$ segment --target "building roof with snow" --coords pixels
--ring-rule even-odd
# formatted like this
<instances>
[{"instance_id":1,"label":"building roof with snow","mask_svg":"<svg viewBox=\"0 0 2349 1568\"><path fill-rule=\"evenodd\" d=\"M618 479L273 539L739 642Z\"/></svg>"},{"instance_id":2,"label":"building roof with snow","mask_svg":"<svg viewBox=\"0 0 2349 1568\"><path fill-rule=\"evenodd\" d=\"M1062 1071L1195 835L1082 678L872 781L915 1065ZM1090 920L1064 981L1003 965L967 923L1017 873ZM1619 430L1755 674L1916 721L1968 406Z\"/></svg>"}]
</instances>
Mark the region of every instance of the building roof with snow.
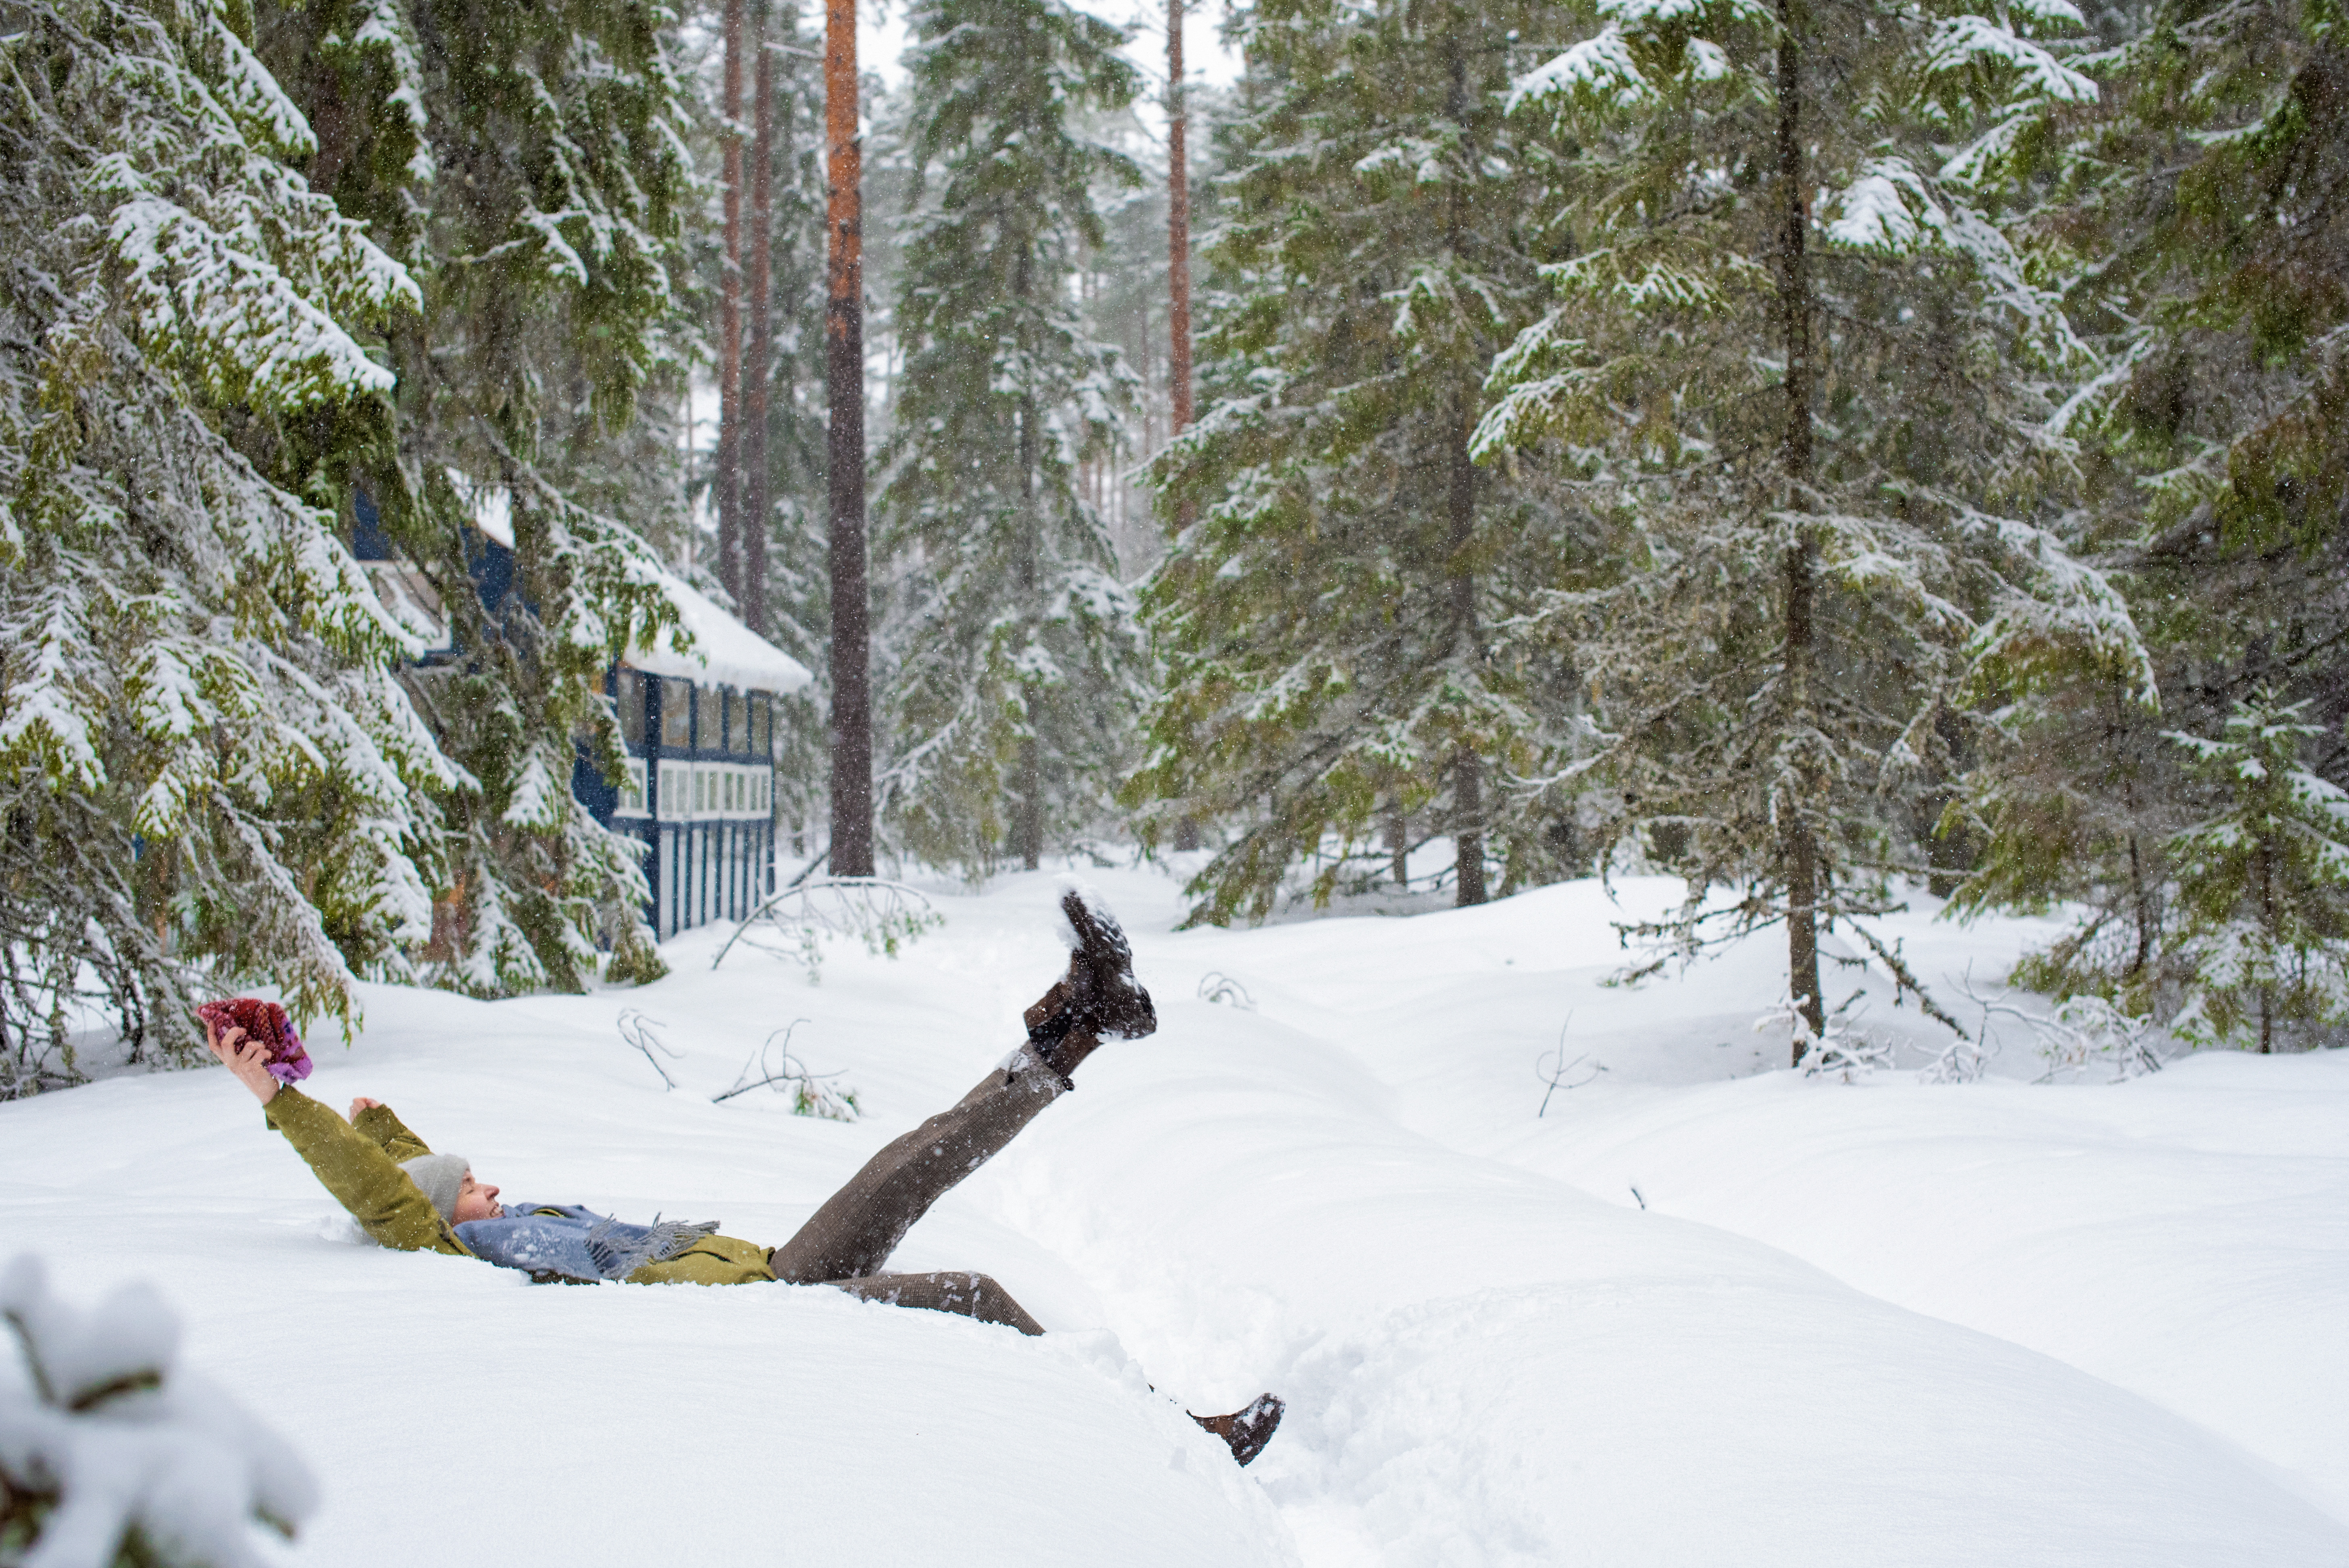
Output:
<instances>
[{"instance_id":1,"label":"building roof with snow","mask_svg":"<svg viewBox=\"0 0 2349 1568\"><path fill-rule=\"evenodd\" d=\"M810 670L755 634L747 625L680 578L663 573L661 585L678 612L679 627L690 634L691 648L680 650L675 632L661 632L654 647L633 647L623 661L628 667L650 674L779 695L793 694L812 682Z\"/></svg>"},{"instance_id":2,"label":"building roof with snow","mask_svg":"<svg viewBox=\"0 0 2349 1568\"><path fill-rule=\"evenodd\" d=\"M807 686L813 677L806 667L779 650L683 579L665 571L660 573L660 585L678 613L678 625L690 634L691 649L681 650L675 634L664 631L653 647L632 648L623 663L644 673L778 695L788 695ZM452 468L447 474L466 503L475 528L492 544L511 553L515 546L511 513L512 495L502 486L478 484Z\"/></svg>"}]
</instances>

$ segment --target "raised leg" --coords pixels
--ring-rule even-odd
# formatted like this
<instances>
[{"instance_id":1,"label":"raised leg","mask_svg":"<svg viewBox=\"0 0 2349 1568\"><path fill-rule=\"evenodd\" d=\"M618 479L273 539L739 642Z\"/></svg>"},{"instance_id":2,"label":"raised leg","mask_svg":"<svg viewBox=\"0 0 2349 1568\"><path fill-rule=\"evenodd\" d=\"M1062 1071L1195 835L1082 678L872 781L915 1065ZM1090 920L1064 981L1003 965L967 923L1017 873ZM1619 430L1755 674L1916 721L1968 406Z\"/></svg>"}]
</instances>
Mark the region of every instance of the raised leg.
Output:
<instances>
[{"instance_id":1,"label":"raised leg","mask_svg":"<svg viewBox=\"0 0 2349 1568\"><path fill-rule=\"evenodd\" d=\"M904 1236L938 1198L1002 1149L1047 1106L1068 1090L1060 1074L1032 1061L1009 1073L995 1069L956 1105L887 1145L835 1193L768 1260L778 1280L797 1284L836 1283L879 1275Z\"/></svg>"},{"instance_id":2,"label":"raised leg","mask_svg":"<svg viewBox=\"0 0 2349 1568\"><path fill-rule=\"evenodd\" d=\"M1029 1040L1009 1068L994 1070L957 1103L879 1151L768 1260L776 1279L792 1284L833 1284L868 1299L957 1312L1038 1335L1042 1327L988 1276L973 1274L885 1274L883 1269L905 1235L938 1198L1009 1143L1047 1105L1074 1087L1069 1075L1105 1037L1141 1038L1157 1027L1152 999L1133 975L1130 945L1112 916L1073 888L1061 899L1074 949L1068 972L1025 1015Z\"/></svg>"}]
</instances>

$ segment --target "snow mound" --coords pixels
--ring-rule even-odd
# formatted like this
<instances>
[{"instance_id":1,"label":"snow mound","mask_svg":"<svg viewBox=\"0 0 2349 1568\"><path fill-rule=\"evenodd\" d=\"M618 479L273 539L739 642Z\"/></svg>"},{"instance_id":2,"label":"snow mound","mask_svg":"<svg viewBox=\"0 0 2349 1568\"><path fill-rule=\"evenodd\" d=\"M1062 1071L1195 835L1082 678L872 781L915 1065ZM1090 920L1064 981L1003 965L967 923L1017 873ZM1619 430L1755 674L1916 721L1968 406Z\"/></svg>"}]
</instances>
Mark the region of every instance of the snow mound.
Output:
<instances>
[{"instance_id":1,"label":"snow mound","mask_svg":"<svg viewBox=\"0 0 2349 1568\"><path fill-rule=\"evenodd\" d=\"M1924 1087L1904 1071L1841 1085L1785 1071L1786 1037L1752 1029L1783 989L1784 949L1764 940L1635 989L1606 985L1624 958L1611 925L1678 899L1678 883L1564 884L1462 912L1178 932L1180 886L1151 871L1088 870L1125 917L1139 977L1167 1002L1147 1048L1110 1042L1084 1062L1081 1084L913 1228L890 1266L988 1272L1049 1328L1043 1338L808 1287L542 1289L479 1262L347 1245L332 1202L223 1073L124 1078L0 1107L0 1211L82 1291L165 1270L202 1355L333 1483L303 1552L336 1568L790 1561L880 1565L944 1549L975 1566L1505 1567L2333 1568L2349 1560L2349 1464L2337 1439L2349 1382L2334 1320L2349 1274L2349 1058L2195 1057L2124 1085L2042 1085L2013 1049L1980 1082ZM344 1052L314 1039L318 1098L379 1097L436 1146L468 1150L483 1181L623 1215L724 1213L729 1234L775 1245L879 1148L960 1095L1023 1036L1020 1010L1067 965L1051 876L929 893L945 922L895 961L838 943L817 986L792 959L745 951L710 970L723 931L666 944L671 975L647 989L496 1002L371 985L367 1035ZM2048 929L2027 920L1946 925L1927 908L1885 923L1926 984L1983 986ZM791 1114L788 1097L721 1095L778 1024L798 1018L792 1049L816 1072L854 1071L864 1116L850 1124ZM493 1476L562 1476L564 1499L693 1498L696 1512L549 1503L470 1511L460 1532L414 1504L481 1486ZM1184 1414L1234 1409L1267 1389L1289 1401L1282 1431L1246 1471ZM1881 974L1837 965L1875 999L1870 1026L1924 1051L1947 1032L1897 1001ZM614 1029L626 1007L664 1020L671 1088ZM1553 1093L1535 1065L1562 1043L1583 1065ZM1191 998L1208 976L1243 989L1254 1010Z\"/></svg>"}]
</instances>

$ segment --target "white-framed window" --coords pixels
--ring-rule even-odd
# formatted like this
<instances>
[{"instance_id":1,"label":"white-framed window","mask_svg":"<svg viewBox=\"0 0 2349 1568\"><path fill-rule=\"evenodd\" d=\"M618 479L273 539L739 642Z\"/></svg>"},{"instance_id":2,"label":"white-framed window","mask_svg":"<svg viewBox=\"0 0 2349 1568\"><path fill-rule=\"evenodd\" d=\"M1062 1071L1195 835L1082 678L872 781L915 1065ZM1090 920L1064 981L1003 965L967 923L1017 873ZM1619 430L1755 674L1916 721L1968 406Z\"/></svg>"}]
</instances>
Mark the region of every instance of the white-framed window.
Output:
<instances>
[{"instance_id":1,"label":"white-framed window","mask_svg":"<svg viewBox=\"0 0 2349 1568\"><path fill-rule=\"evenodd\" d=\"M756 818L771 814L774 799L772 768L756 765L675 763L658 767L658 812L664 820L681 820L707 817ZM643 797L645 765L640 759L630 759L632 785L623 784L621 810L640 813L647 809Z\"/></svg>"},{"instance_id":2,"label":"white-framed window","mask_svg":"<svg viewBox=\"0 0 2349 1568\"><path fill-rule=\"evenodd\" d=\"M647 766L644 759L631 757L625 759L623 778L619 786L616 815L641 816L647 813Z\"/></svg>"}]
</instances>

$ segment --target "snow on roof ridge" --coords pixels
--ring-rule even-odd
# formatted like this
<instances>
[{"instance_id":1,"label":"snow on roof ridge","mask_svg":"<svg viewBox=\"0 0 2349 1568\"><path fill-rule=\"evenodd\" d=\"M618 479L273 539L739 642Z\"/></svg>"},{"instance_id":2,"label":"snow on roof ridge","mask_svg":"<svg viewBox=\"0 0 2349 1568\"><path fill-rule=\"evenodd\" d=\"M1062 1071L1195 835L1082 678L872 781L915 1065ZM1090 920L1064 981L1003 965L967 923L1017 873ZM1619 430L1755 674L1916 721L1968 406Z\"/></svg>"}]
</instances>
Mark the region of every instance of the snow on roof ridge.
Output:
<instances>
[{"instance_id":1,"label":"snow on roof ridge","mask_svg":"<svg viewBox=\"0 0 2349 1568\"><path fill-rule=\"evenodd\" d=\"M678 651L672 634L663 631L656 646L632 648L623 663L646 673L786 695L806 686L813 678L806 667L770 644L684 580L661 568L657 581L677 609L680 624L693 635L692 652ZM443 470L467 509L471 523L489 540L510 552L515 549L510 491L503 486L476 480L450 466Z\"/></svg>"},{"instance_id":2,"label":"snow on roof ridge","mask_svg":"<svg viewBox=\"0 0 2349 1568\"><path fill-rule=\"evenodd\" d=\"M516 548L512 519L512 494L506 487L487 481L477 481L454 466L447 466L444 472L465 506L473 526L492 542L510 552Z\"/></svg>"},{"instance_id":3,"label":"snow on roof ridge","mask_svg":"<svg viewBox=\"0 0 2349 1568\"><path fill-rule=\"evenodd\" d=\"M762 638L689 583L665 570L659 573L660 586L678 610L679 625L693 637L691 652L678 650L672 633L664 629L653 647L632 647L622 663L645 673L788 696L810 684L813 676L806 667Z\"/></svg>"}]
</instances>

